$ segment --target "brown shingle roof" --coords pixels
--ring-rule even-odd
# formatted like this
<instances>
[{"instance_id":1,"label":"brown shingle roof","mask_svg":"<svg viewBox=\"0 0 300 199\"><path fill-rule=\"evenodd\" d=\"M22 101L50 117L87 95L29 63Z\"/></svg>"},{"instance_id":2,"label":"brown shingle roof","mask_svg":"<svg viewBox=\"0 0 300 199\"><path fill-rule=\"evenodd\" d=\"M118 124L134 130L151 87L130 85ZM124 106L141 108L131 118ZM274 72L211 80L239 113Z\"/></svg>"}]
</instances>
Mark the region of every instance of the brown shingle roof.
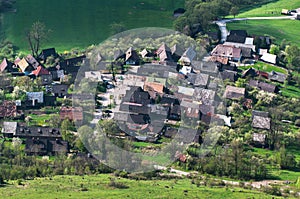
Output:
<instances>
[{"instance_id":1,"label":"brown shingle roof","mask_svg":"<svg viewBox=\"0 0 300 199\"><path fill-rule=\"evenodd\" d=\"M245 93L245 88L241 88L232 86L227 86L225 91L224 96L229 99L238 99L242 97L244 97Z\"/></svg>"}]
</instances>

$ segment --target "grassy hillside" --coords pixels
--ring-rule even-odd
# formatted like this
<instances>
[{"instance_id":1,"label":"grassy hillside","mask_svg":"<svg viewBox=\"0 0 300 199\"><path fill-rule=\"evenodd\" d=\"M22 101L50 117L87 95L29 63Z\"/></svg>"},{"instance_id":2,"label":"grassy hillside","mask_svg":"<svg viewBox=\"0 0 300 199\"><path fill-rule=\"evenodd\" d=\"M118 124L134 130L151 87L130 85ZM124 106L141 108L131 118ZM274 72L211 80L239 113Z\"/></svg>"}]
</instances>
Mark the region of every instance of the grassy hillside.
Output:
<instances>
[{"instance_id":1,"label":"grassy hillside","mask_svg":"<svg viewBox=\"0 0 300 199\"><path fill-rule=\"evenodd\" d=\"M35 0L18 0L16 4L16 13L11 13L5 14L3 22L4 24L3 28L7 37L11 41L22 50L28 50L28 46L24 37L24 32L36 21L44 22L47 27L52 30L51 36L48 41L43 47L48 47L55 46L59 51L68 50L75 47L85 47L92 44L97 44L106 39L111 33L110 25L113 23L123 23L127 28L148 27L162 27L171 28L173 19L172 15L175 8L183 6L185 0L149 0L145 1L139 0L111 0L107 1L91 0L87 1L77 0L70 1L64 0L41 1Z\"/></svg>"},{"instance_id":2,"label":"grassy hillside","mask_svg":"<svg viewBox=\"0 0 300 199\"><path fill-rule=\"evenodd\" d=\"M300 32L300 20L251 20L249 21L243 21L232 23L228 23L227 25L229 30L237 29L241 29L246 30L249 34L264 35L266 34L275 37L276 40L275 43L280 43L284 39L300 46L299 34Z\"/></svg>"},{"instance_id":3,"label":"grassy hillside","mask_svg":"<svg viewBox=\"0 0 300 199\"><path fill-rule=\"evenodd\" d=\"M9 185L0 188L0 198L14 198L18 199L21 198L25 199L40 198L46 198L48 199L57 198L61 199L66 198L143 198L198 198L224 199L228 198L232 199L255 198L271 198L272 196L261 193L251 190L247 190L239 188L211 188L202 186L198 187L192 184L190 179L180 180L164 180L142 181L123 179L118 179L117 182L127 185L130 188L124 189L113 188L107 185L110 183L110 175L101 175L97 176L86 176L82 177L78 176L56 176L51 179L47 178L39 179L23 182L23 185L16 185L16 182L11 181Z\"/></svg>"},{"instance_id":4,"label":"grassy hillside","mask_svg":"<svg viewBox=\"0 0 300 199\"><path fill-rule=\"evenodd\" d=\"M238 17L242 17L261 16L277 16L281 14L281 10L284 9L295 9L300 7L300 0L270 0L270 3L257 7L254 5L252 5L253 7L253 9L249 10L249 8L251 8L251 4L247 9L248 11L242 13L237 16Z\"/></svg>"}]
</instances>

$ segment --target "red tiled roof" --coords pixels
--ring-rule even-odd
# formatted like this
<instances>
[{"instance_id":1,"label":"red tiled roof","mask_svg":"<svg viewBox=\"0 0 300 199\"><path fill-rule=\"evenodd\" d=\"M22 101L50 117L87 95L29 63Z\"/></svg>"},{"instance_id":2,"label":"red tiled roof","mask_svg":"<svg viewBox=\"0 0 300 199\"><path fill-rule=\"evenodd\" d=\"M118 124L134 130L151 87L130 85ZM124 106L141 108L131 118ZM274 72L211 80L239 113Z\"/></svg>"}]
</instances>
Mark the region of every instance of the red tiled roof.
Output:
<instances>
[{"instance_id":1,"label":"red tiled roof","mask_svg":"<svg viewBox=\"0 0 300 199\"><path fill-rule=\"evenodd\" d=\"M61 120L68 119L76 121L82 121L83 119L83 111L81 107L62 107L60 111L60 118Z\"/></svg>"},{"instance_id":2,"label":"red tiled roof","mask_svg":"<svg viewBox=\"0 0 300 199\"><path fill-rule=\"evenodd\" d=\"M36 75L34 76L47 75L51 73L46 69L41 66L40 65L37 69L32 72L32 74Z\"/></svg>"}]
</instances>

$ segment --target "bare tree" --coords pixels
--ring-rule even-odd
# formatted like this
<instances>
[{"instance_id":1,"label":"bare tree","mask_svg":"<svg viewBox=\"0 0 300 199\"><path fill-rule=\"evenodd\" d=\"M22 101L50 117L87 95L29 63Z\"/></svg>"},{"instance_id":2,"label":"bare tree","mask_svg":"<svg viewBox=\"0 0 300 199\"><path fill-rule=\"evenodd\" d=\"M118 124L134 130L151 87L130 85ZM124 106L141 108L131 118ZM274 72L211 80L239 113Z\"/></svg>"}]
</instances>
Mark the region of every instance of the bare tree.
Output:
<instances>
[{"instance_id":1,"label":"bare tree","mask_svg":"<svg viewBox=\"0 0 300 199\"><path fill-rule=\"evenodd\" d=\"M47 30L45 24L39 21L38 21L34 23L33 24L31 28L31 29L26 32L26 37L33 55L35 57L37 57L39 54L40 47L43 41L47 39L49 34L50 30Z\"/></svg>"}]
</instances>

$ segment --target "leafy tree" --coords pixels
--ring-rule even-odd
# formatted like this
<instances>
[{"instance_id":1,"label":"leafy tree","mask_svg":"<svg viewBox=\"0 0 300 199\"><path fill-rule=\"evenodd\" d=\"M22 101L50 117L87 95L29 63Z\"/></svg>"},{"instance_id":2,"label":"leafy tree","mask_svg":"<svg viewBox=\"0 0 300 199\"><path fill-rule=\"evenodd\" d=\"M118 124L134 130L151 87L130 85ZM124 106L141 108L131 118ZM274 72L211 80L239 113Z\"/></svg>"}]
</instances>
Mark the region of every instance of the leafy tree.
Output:
<instances>
[{"instance_id":1,"label":"leafy tree","mask_svg":"<svg viewBox=\"0 0 300 199\"><path fill-rule=\"evenodd\" d=\"M272 44L269 51L271 53L269 54L279 55L280 51L280 50L279 46Z\"/></svg>"},{"instance_id":2,"label":"leafy tree","mask_svg":"<svg viewBox=\"0 0 300 199\"><path fill-rule=\"evenodd\" d=\"M299 47L295 45L290 45L292 46L287 46L285 50L286 56L286 60L288 64L287 66L291 69L295 69L299 71L300 69L298 66L298 65L300 62L300 49Z\"/></svg>"},{"instance_id":3,"label":"leafy tree","mask_svg":"<svg viewBox=\"0 0 300 199\"><path fill-rule=\"evenodd\" d=\"M278 154L277 155L277 160L282 170L283 169L292 169L296 167L297 163L295 159L295 156L292 154L288 153L284 146L282 147L281 147Z\"/></svg>"},{"instance_id":4,"label":"leafy tree","mask_svg":"<svg viewBox=\"0 0 300 199\"><path fill-rule=\"evenodd\" d=\"M239 14L239 8L235 6L233 6L230 11L230 14L234 16L235 19L235 16Z\"/></svg>"},{"instance_id":5,"label":"leafy tree","mask_svg":"<svg viewBox=\"0 0 300 199\"><path fill-rule=\"evenodd\" d=\"M43 41L45 41L48 37L49 32L50 34L50 30L47 30L45 24L39 21L38 21L34 23L33 24L31 28L31 29L26 32L26 37L30 48L33 56L36 57L38 57L40 48Z\"/></svg>"}]
</instances>

